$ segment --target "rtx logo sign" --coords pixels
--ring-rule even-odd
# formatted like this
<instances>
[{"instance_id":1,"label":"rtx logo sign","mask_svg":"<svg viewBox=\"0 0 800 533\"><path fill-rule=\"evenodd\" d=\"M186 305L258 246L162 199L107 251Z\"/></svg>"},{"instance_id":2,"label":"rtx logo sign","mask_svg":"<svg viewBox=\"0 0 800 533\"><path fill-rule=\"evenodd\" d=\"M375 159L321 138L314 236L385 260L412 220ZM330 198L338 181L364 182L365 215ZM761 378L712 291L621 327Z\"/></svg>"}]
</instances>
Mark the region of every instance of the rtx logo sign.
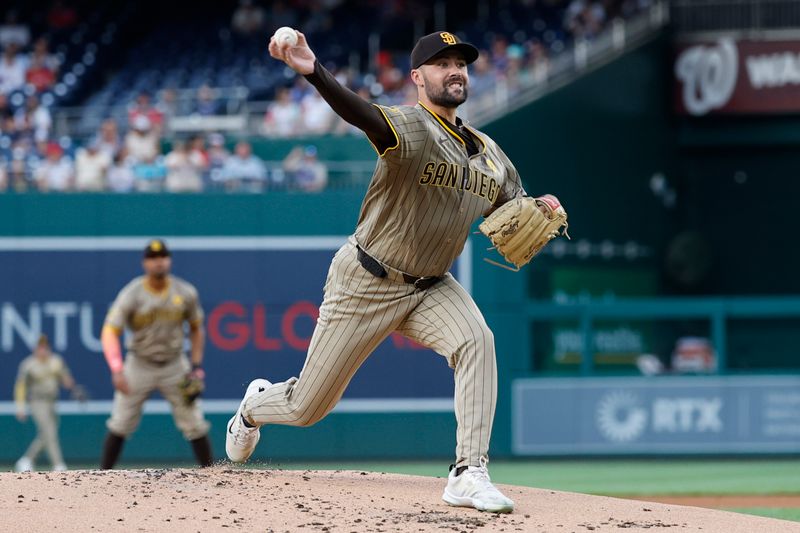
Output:
<instances>
[{"instance_id":1,"label":"rtx logo sign","mask_svg":"<svg viewBox=\"0 0 800 533\"><path fill-rule=\"evenodd\" d=\"M680 433L695 432L720 432L723 426L720 414L723 404L721 398L656 398L653 403L652 409L653 417L653 431L658 432Z\"/></svg>"},{"instance_id":2,"label":"rtx logo sign","mask_svg":"<svg viewBox=\"0 0 800 533\"><path fill-rule=\"evenodd\" d=\"M684 434L719 433L724 429L721 414L724 403L720 397L655 397L649 401L634 393L627 391L614 391L603 395L597 403L595 414L595 423L601 435L609 441L620 443L631 442L641 439L649 432L655 434Z\"/></svg>"}]
</instances>

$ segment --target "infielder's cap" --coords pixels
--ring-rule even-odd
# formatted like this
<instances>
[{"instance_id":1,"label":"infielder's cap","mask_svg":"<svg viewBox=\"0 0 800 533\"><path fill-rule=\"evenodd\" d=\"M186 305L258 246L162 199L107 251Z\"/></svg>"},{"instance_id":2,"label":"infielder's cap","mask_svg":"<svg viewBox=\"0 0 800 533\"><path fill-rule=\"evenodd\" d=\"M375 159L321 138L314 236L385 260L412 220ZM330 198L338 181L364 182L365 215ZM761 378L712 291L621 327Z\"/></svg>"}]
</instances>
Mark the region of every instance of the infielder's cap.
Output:
<instances>
[{"instance_id":1,"label":"infielder's cap","mask_svg":"<svg viewBox=\"0 0 800 533\"><path fill-rule=\"evenodd\" d=\"M144 257L147 258L164 257L168 257L171 255L164 241L159 239L155 239L150 241L144 251Z\"/></svg>"},{"instance_id":2,"label":"infielder's cap","mask_svg":"<svg viewBox=\"0 0 800 533\"><path fill-rule=\"evenodd\" d=\"M460 41L456 35L448 32L436 32L423 37L417 42L412 51L410 57L412 69L416 69L433 58L435 56L446 50L456 50L462 53L468 65L473 62L479 57L479 52L477 48L469 43Z\"/></svg>"}]
</instances>

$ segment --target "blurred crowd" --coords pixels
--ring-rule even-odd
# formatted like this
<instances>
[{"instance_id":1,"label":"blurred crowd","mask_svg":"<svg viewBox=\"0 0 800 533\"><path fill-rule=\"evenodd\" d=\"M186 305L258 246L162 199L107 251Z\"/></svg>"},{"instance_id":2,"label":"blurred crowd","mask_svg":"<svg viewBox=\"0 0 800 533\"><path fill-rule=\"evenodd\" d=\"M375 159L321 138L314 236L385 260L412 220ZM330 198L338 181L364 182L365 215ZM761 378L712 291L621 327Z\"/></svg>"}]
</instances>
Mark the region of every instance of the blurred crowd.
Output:
<instances>
[{"instance_id":1,"label":"blurred crowd","mask_svg":"<svg viewBox=\"0 0 800 533\"><path fill-rule=\"evenodd\" d=\"M123 134L114 118L105 120L97 133L81 146L74 146L71 139L50 140L46 132L37 135L35 127L14 128L7 160L0 159L0 191L23 192L156 192L186 193L207 191L246 192L260 192L271 189L279 189L315 192L325 188L328 181L327 167L318 159L316 147L309 145L296 147L281 161L268 164L253 154L249 141L239 140L229 151L225 137L218 132L172 138L168 149L162 138L166 115L156 106L151 104L149 95L141 94L129 109L128 118L129 130ZM41 121L49 125L49 116L32 95L29 99L32 115L40 110L48 119Z\"/></svg>"},{"instance_id":2,"label":"blurred crowd","mask_svg":"<svg viewBox=\"0 0 800 533\"><path fill-rule=\"evenodd\" d=\"M235 108L230 90L205 84L190 90L163 85L159 90L140 92L125 113L101 114L88 131L105 117L96 132L76 138L71 135L54 135L54 121L49 104L54 84L58 84L64 53L51 54L48 35L64 35L78 21L78 13L61 0L54 0L46 14L47 29L37 35L9 9L0 30L0 191L37 191L194 192L214 190L255 192L276 188L316 191L325 188L328 180L325 165L318 160L315 147L299 145L284 161L261 161L253 152L250 143L227 141L221 133L179 134L171 126L174 117L215 117L242 111ZM558 13L562 20L556 34L545 26L532 28L528 38L496 32L485 32L480 57L470 68L470 105L488 106L497 98L548 80L552 55L559 52L562 32L569 39L594 39L615 17L628 17L649 6L653 0L516 0L516 7ZM361 134L341 120L303 77L288 75L263 104L264 115L255 130L267 138L304 138L322 135ZM232 13L229 30L243 39L264 40L278 26L302 27L306 31L331 31L333 11L343 3L339 0L320 2L278 1L269 3L269 9L251 0L241 0ZM327 64L339 81L368 100L385 105L416 104L417 92L408 75L408 50L388 45L376 51L370 68L360 72L347 65ZM395 0L360 8L380 11L377 25L390 41L392 24L431 9L425 2Z\"/></svg>"}]
</instances>

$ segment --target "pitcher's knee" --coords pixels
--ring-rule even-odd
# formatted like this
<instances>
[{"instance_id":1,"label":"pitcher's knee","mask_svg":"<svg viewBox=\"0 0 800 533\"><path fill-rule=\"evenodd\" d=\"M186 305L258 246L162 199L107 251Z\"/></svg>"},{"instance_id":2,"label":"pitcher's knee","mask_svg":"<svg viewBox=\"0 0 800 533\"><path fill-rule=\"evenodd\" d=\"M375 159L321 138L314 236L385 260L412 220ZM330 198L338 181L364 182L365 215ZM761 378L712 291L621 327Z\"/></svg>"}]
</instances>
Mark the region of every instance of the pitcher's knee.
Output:
<instances>
[{"instance_id":1,"label":"pitcher's knee","mask_svg":"<svg viewBox=\"0 0 800 533\"><path fill-rule=\"evenodd\" d=\"M322 420L327 413L318 409L309 408L304 410L296 420L294 424L299 427L308 427L313 425Z\"/></svg>"},{"instance_id":2,"label":"pitcher's knee","mask_svg":"<svg viewBox=\"0 0 800 533\"><path fill-rule=\"evenodd\" d=\"M459 343L455 354L452 359L451 366L455 367L458 362L466 359L473 360L480 359L487 356L494 357L495 350L494 345L494 337L493 333L485 323L481 323L470 330L471 334L462 338Z\"/></svg>"}]
</instances>

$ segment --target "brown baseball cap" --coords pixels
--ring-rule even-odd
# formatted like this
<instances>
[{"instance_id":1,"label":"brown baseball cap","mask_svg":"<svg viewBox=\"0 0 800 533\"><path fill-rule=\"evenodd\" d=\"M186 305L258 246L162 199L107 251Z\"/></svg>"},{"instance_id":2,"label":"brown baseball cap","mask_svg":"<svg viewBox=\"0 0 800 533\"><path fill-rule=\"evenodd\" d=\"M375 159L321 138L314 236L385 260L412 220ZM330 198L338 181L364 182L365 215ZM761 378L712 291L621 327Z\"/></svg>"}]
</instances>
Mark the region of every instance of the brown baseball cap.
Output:
<instances>
[{"instance_id":1,"label":"brown baseball cap","mask_svg":"<svg viewBox=\"0 0 800 533\"><path fill-rule=\"evenodd\" d=\"M468 65L473 62L479 57L479 52L477 48L471 44L466 42L462 42L457 36L449 32L434 32L419 39L411 53L410 60L412 69L416 69L442 52L448 50L456 50L462 53Z\"/></svg>"},{"instance_id":2,"label":"brown baseball cap","mask_svg":"<svg viewBox=\"0 0 800 533\"><path fill-rule=\"evenodd\" d=\"M169 257L171 254L164 241L159 239L154 239L149 242L144 251L144 258Z\"/></svg>"}]
</instances>

